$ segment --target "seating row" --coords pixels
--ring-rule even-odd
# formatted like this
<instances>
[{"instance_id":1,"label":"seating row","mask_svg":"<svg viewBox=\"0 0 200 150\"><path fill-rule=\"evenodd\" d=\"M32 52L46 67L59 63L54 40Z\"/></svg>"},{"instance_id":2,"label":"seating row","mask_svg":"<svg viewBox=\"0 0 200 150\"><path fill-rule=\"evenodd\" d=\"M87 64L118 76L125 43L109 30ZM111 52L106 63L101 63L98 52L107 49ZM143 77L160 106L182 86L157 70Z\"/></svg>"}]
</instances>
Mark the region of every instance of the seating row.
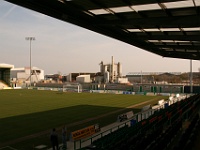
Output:
<instances>
[{"instance_id":1,"label":"seating row","mask_svg":"<svg viewBox=\"0 0 200 150\"><path fill-rule=\"evenodd\" d=\"M200 95L195 95L185 99L171 105L165 109L161 109L156 112L147 119L145 119L137 123L130 127L126 126L103 137L93 142L91 146L83 149L108 150L148 150L165 150L172 141L177 134L182 128L183 120L184 122L185 117L189 117L196 113L197 109L200 104ZM185 132L181 137L179 143L185 143L185 145L182 144L178 144L174 147L182 148L186 150L192 143L196 136L197 130L200 124L198 120L200 120L198 115L196 115L188 128Z\"/></svg>"}]
</instances>

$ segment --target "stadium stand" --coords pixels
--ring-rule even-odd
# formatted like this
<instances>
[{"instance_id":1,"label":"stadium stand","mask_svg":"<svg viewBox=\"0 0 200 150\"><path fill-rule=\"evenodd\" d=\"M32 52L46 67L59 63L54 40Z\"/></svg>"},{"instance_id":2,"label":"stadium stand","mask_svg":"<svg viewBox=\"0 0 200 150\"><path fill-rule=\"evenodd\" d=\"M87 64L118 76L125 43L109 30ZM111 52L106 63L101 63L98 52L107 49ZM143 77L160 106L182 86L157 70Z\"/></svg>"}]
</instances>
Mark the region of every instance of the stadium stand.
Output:
<instances>
[{"instance_id":1,"label":"stadium stand","mask_svg":"<svg viewBox=\"0 0 200 150\"><path fill-rule=\"evenodd\" d=\"M180 149L185 150L192 149L195 141L199 133L199 129L200 123L199 115L200 95L195 95L190 97L173 104L164 109L161 109L157 111L147 119L143 119L143 120L131 126L126 126L103 137L95 141L89 146L82 149L83 150L88 150L92 149L99 150L142 150L164 150L166 149L171 150Z\"/></svg>"},{"instance_id":2,"label":"stadium stand","mask_svg":"<svg viewBox=\"0 0 200 150\"><path fill-rule=\"evenodd\" d=\"M9 86L4 82L0 80L0 89L4 89L5 88Z\"/></svg>"}]
</instances>

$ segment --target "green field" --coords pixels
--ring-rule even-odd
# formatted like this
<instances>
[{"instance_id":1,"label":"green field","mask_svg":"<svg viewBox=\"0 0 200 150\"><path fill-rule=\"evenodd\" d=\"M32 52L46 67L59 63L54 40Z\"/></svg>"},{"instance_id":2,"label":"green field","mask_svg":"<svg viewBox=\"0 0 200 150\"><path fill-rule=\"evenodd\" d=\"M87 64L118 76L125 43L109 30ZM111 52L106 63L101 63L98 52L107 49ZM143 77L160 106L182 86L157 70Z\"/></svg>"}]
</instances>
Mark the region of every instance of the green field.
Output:
<instances>
[{"instance_id":1,"label":"green field","mask_svg":"<svg viewBox=\"0 0 200 150\"><path fill-rule=\"evenodd\" d=\"M68 128L68 132L96 123L98 123L102 126L106 125L113 122L117 120L117 116L122 113L131 110L135 113L141 110L144 105L157 103L157 101L164 98L166 99L168 97L160 96L153 96L131 95L102 94L88 93L63 93L51 91L23 90L0 90L0 126L1 130L0 135L0 147L7 142L26 137L28 140L22 140L11 145L19 149L26 149L31 147L38 144L49 144L49 139L46 133L50 133L50 130L54 127L59 128L66 124ZM151 102L132 108L126 108L141 102L149 101ZM28 137L30 135L34 135L32 138Z\"/></svg>"}]
</instances>

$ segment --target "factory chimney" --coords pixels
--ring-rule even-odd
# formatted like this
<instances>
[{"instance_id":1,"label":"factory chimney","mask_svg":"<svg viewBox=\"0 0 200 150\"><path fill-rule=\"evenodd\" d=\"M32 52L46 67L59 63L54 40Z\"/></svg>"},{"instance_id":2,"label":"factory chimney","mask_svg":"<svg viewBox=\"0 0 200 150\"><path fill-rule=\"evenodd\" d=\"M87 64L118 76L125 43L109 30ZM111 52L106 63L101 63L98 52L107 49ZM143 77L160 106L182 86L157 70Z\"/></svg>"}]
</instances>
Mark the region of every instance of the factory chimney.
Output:
<instances>
[{"instance_id":1,"label":"factory chimney","mask_svg":"<svg viewBox=\"0 0 200 150\"><path fill-rule=\"evenodd\" d=\"M114 57L112 55L112 70L111 81L114 82Z\"/></svg>"}]
</instances>

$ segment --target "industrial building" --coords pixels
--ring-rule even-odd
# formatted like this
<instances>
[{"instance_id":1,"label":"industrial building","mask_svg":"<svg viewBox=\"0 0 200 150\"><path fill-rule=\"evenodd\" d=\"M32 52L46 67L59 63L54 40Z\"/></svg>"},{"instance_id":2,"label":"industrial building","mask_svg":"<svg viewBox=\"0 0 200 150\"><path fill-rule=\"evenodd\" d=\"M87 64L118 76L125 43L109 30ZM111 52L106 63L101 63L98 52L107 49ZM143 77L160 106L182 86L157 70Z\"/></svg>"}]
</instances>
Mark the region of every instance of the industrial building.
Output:
<instances>
[{"instance_id":1,"label":"industrial building","mask_svg":"<svg viewBox=\"0 0 200 150\"><path fill-rule=\"evenodd\" d=\"M109 63L105 64L102 60L99 65L100 65L100 72L94 73L88 73L84 72L80 73L70 73L70 74L66 76L66 81L69 82L74 82L76 81L82 83L127 83L128 81L128 79L122 77L122 66L120 62L116 63L114 62L114 58L112 55L111 63Z\"/></svg>"},{"instance_id":2,"label":"industrial building","mask_svg":"<svg viewBox=\"0 0 200 150\"><path fill-rule=\"evenodd\" d=\"M63 81L63 76L59 74L48 74L44 76L44 80L46 80L43 82L48 83L62 83Z\"/></svg>"},{"instance_id":3,"label":"industrial building","mask_svg":"<svg viewBox=\"0 0 200 150\"><path fill-rule=\"evenodd\" d=\"M80 75L76 77L76 81L80 83L90 83L91 82L90 75Z\"/></svg>"},{"instance_id":4,"label":"industrial building","mask_svg":"<svg viewBox=\"0 0 200 150\"><path fill-rule=\"evenodd\" d=\"M69 82L73 82L77 81L77 77L83 75L89 75L90 77L90 82L94 82L96 76L98 76L98 73L94 73L84 72L81 72L77 73L69 73L66 77L66 81Z\"/></svg>"},{"instance_id":5,"label":"industrial building","mask_svg":"<svg viewBox=\"0 0 200 150\"><path fill-rule=\"evenodd\" d=\"M130 72L125 76L127 77L129 82L134 83L151 83L155 84L159 82L164 82L161 84L165 84L165 82L169 82L169 78L170 80L173 76L174 77L181 75L181 72Z\"/></svg>"},{"instance_id":6,"label":"industrial building","mask_svg":"<svg viewBox=\"0 0 200 150\"><path fill-rule=\"evenodd\" d=\"M105 65L103 61L100 62L100 72L102 76L103 74L104 83L112 82L112 83L116 81L118 79L116 78L121 78L122 76L122 66L120 62L116 63L114 63L114 58L112 55L112 58L111 63L106 64Z\"/></svg>"},{"instance_id":7,"label":"industrial building","mask_svg":"<svg viewBox=\"0 0 200 150\"><path fill-rule=\"evenodd\" d=\"M33 85L35 85L33 84L40 82L38 81L44 80L44 70L40 69L36 67L32 67L30 70L30 67L25 67L23 68L15 68L11 69L11 79L12 87L25 87L30 86L30 81L32 86Z\"/></svg>"}]
</instances>

